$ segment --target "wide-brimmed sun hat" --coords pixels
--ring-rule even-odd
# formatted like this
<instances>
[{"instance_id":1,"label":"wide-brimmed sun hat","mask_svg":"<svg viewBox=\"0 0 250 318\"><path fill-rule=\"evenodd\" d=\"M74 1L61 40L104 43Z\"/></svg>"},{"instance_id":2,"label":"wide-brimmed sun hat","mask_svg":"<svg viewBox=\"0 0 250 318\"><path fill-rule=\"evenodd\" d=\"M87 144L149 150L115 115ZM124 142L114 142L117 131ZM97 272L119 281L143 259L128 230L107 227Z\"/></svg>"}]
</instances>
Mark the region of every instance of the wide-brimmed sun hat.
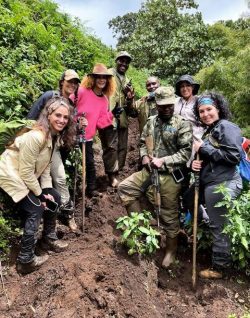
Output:
<instances>
[{"instance_id":1,"label":"wide-brimmed sun hat","mask_svg":"<svg viewBox=\"0 0 250 318\"><path fill-rule=\"evenodd\" d=\"M198 92L200 87L200 84L196 83L192 77L191 75L185 74L178 78L178 79L175 85L175 94L181 97L182 97L180 91L180 87L182 82L187 82L192 85L193 85L193 95L197 95Z\"/></svg>"},{"instance_id":2,"label":"wide-brimmed sun hat","mask_svg":"<svg viewBox=\"0 0 250 318\"><path fill-rule=\"evenodd\" d=\"M105 65L101 63L99 63L95 65L92 72L88 74L88 76L101 75L109 76L113 76L109 71Z\"/></svg>"}]
</instances>

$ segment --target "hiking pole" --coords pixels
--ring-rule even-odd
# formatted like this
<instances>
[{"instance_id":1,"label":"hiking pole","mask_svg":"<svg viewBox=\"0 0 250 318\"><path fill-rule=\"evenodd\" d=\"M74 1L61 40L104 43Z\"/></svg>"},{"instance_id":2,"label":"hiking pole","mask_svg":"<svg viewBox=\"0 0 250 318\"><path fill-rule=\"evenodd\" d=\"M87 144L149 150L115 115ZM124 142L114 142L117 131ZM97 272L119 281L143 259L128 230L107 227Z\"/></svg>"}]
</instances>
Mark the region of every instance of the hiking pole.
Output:
<instances>
[{"instance_id":1,"label":"hiking pole","mask_svg":"<svg viewBox=\"0 0 250 318\"><path fill-rule=\"evenodd\" d=\"M82 145L82 231L84 231L85 219L85 193L86 175L86 147L85 141L86 143L85 136L85 126L82 126L81 129L80 138L79 140ZM85 117L85 113L82 113L81 117Z\"/></svg>"},{"instance_id":2,"label":"hiking pole","mask_svg":"<svg viewBox=\"0 0 250 318\"><path fill-rule=\"evenodd\" d=\"M195 291L196 288L197 275L196 270L196 261L197 241L197 224L198 210L199 190L199 171L195 172L195 185L194 204L194 209L193 228L193 255L192 274L192 286ZM197 158L195 159L199 160L199 155L197 152Z\"/></svg>"}]
</instances>

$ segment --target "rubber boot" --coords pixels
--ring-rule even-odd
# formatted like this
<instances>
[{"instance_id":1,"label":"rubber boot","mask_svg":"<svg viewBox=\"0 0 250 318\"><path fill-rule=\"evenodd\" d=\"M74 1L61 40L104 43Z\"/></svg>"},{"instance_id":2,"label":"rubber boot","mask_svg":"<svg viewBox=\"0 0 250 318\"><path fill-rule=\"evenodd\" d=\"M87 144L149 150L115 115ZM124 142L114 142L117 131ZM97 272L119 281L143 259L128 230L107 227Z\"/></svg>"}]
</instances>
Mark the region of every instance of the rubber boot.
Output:
<instances>
[{"instance_id":1,"label":"rubber boot","mask_svg":"<svg viewBox=\"0 0 250 318\"><path fill-rule=\"evenodd\" d=\"M64 241L58 239L56 232L56 214L44 214L44 228L41 243L41 248L45 250L50 250L56 252L60 252L64 250L68 247L68 243Z\"/></svg>"},{"instance_id":2,"label":"rubber boot","mask_svg":"<svg viewBox=\"0 0 250 318\"><path fill-rule=\"evenodd\" d=\"M137 213L141 212L141 208L140 203L138 200L136 200L131 203L127 205L126 204L126 209L129 216L131 213L132 212L139 212Z\"/></svg>"},{"instance_id":3,"label":"rubber boot","mask_svg":"<svg viewBox=\"0 0 250 318\"><path fill-rule=\"evenodd\" d=\"M175 257L177 249L177 237L173 238L171 238L167 237L166 242L166 253L162 263L162 267L165 268L169 268L170 265L175 261Z\"/></svg>"},{"instance_id":4,"label":"rubber boot","mask_svg":"<svg viewBox=\"0 0 250 318\"><path fill-rule=\"evenodd\" d=\"M18 262L16 268L17 268L17 272L23 274L27 274L32 272L38 269L47 261L49 257L48 255L38 256L35 255L32 261L28 263L24 263Z\"/></svg>"}]
</instances>

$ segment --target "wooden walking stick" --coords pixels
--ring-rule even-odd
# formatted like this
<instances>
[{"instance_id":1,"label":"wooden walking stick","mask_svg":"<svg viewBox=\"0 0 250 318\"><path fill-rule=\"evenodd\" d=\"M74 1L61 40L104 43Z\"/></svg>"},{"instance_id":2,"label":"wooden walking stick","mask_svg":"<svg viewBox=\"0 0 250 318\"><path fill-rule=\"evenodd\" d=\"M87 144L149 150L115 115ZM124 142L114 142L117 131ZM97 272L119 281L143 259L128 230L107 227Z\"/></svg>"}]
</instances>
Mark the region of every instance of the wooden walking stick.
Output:
<instances>
[{"instance_id":1,"label":"wooden walking stick","mask_svg":"<svg viewBox=\"0 0 250 318\"><path fill-rule=\"evenodd\" d=\"M197 223L198 211L199 191L199 172L195 172L195 185L194 204L194 208L193 227L193 255L192 274L192 285L193 289L196 289L197 274L196 271L196 261L197 241ZM199 160L199 155L197 152L197 160Z\"/></svg>"},{"instance_id":2,"label":"wooden walking stick","mask_svg":"<svg viewBox=\"0 0 250 318\"><path fill-rule=\"evenodd\" d=\"M86 176L86 147L85 141L86 143L85 136L85 126L82 126L81 131L80 138L80 142L82 145L82 231L84 231L85 221L85 194ZM84 114L83 112L82 117L85 117L85 113Z\"/></svg>"}]
</instances>

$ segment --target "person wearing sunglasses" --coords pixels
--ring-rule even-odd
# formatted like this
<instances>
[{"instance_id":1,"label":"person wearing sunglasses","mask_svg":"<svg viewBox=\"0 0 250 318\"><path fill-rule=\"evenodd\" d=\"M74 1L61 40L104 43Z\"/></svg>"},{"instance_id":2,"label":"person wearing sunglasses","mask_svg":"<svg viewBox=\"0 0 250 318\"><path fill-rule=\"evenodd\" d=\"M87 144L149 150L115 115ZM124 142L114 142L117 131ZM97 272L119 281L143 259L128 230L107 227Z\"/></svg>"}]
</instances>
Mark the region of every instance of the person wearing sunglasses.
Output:
<instances>
[{"instance_id":1,"label":"person wearing sunglasses","mask_svg":"<svg viewBox=\"0 0 250 318\"><path fill-rule=\"evenodd\" d=\"M86 119L85 137L86 141L86 181L87 185L86 190L86 195L90 198L99 196L100 194L96 189L96 173L93 149L93 140L97 129L101 131L105 128L112 125L114 116L109 110L109 97L114 93L115 87L115 83L112 75L104 64L99 63L94 66L93 71L83 78L83 79L78 90L77 103L76 101L77 116L80 120L83 114ZM75 101L74 95L71 95L73 101Z\"/></svg>"},{"instance_id":2,"label":"person wearing sunglasses","mask_svg":"<svg viewBox=\"0 0 250 318\"><path fill-rule=\"evenodd\" d=\"M45 250L51 250L58 252L65 250L69 244L58 239L56 232L57 205L60 205L60 195L52 186L52 181L50 173L50 163L53 149L57 143L72 144L75 134L75 126L73 120L73 111L67 99L62 97L49 100L33 127L27 131L27 128L17 135L12 145L8 147L1 156L0 165L0 186L11 198L18 206L19 210L24 226L24 230L21 242L21 246L17 261L17 270L19 273L26 274L38 269L48 259L48 255L36 256L34 251L36 246L38 229L43 217L43 229L41 243L41 247Z\"/></svg>"},{"instance_id":3,"label":"person wearing sunglasses","mask_svg":"<svg viewBox=\"0 0 250 318\"><path fill-rule=\"evenodd\" d=\"M69 190L66 181L66 175L64 166L63 162L65 161L70 150L66 145L63 145L59 148L55 147L52 158L51 171L54 186L59 192L61 196L61 205L60 209L59 218L64 224L69 226L72 231L76 231L77 227L74 217L75 208L70 196ZM51 90L47 91L41 95L38 99L32 106L28 114L27 118L36 120L39 116L45 105L51 98L56 97L60 98L61 96L69 100L73 107L74 105L69 97L73 93L77 101L77 92L79 85L80 81L79 76L74 70L68 68L62 75L59 81L59 90Z\"/></svg>"}]
</instances>

